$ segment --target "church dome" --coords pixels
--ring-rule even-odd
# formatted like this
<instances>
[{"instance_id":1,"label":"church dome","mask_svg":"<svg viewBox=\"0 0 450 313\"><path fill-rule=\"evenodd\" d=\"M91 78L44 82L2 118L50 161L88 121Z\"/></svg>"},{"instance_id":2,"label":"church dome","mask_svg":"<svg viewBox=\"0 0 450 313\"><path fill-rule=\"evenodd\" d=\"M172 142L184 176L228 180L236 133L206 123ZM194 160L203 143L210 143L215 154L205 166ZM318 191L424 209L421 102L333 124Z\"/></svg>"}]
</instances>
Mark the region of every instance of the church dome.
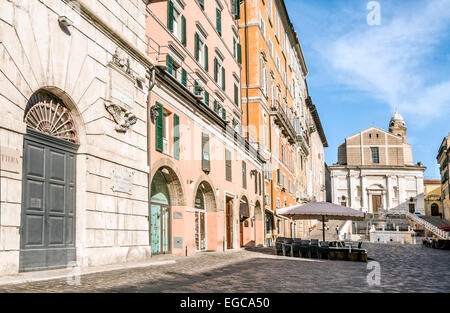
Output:
<instances>
[{"instance_id":1,"label":"church dome","mask_svg":"<svg viewBox=\"0 0 450 313\"><path fill-rule=\"evenodd\" d=\"M398 125L396 126L401 126L406 127L405 121L404 120L401 114L396 111L392 117L389 124L391 128L392 127Z\"/></svg>"}]
</instances>

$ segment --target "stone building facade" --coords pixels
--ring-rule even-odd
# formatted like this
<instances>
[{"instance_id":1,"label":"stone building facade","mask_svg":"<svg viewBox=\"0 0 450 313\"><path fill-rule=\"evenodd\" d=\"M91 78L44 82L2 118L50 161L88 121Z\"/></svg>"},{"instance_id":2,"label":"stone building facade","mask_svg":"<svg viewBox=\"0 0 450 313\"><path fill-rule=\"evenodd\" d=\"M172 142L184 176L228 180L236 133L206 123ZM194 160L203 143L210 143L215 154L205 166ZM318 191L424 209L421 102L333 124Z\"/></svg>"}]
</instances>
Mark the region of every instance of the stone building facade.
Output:
<instances>
[{"instance_id":1,"label":"stone building facade","mask_svg":"<svg viewBox=\"0 0 450 313\"><path fill-rule=\"evenodd\" d=\"M437 157L437 161L440 166L441 182L441 187L442 195L441 193L443 217L449 221L450 221L450 181L449 177L450 167L450 132L443 140L439 149Z\"/></svg>"},{"instance_id":2,"label":"stone building facade","mask_svg":"<svg viewBox=\"0 0 450 313\"><path fill-rule=\"evenodd\" d=\"M338 147L338 163L329 167L331 178L332 202L338 204L351 207L368 213L395 212L416 212L424 214L424 191L423 174L426 168L421 165L414 165L411 146L407 144L406 125L400 114L395 113L389 124L389 132L375 127L371 127L345 139L345 143Z\"/></svg>"},{"instance_id":3,"label":"stone building facade","mask_svg":"<svg viewBox=\"0 0 450 313\"><path fill-rule=\"evenodd\" d=\"M148 212L148 178L146 130L146 96L148 87L147 72L153 61L146 55L145 6L142 0L99 1L1 0L0 5L0 123L1 166L0 273L5 274L70 266L86 266L142 259L150 256Z\"/></svg>"},{"instance_id":4,"label":"stone building facade","mask_svg":"<svg viewBox=\"0 0 450 313\"><path fill-rule=\"evenodd\" d=\"M443 217L443 212L441 195L442 193L441 182L438 178L437 180L424 180L424 195L425 215L432 216L438 216Z\"/></svg>"}]
</instances>

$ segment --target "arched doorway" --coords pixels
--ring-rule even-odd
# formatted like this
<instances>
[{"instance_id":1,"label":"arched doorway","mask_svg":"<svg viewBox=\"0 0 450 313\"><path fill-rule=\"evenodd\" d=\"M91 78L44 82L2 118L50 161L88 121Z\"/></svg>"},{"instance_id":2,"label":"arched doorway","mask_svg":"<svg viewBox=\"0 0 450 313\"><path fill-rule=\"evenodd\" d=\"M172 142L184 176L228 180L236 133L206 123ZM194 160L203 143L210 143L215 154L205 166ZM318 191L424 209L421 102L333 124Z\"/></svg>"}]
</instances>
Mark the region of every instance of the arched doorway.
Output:
<instances>
[{"instance_id":1,"label":"arched doorway","mask_svg":"<svg viewBox=\"0 0 450 313\"><path fill-rule=\"evenodd\" d=\"M264 226L263 219L263 215L261 210L261 206L259 201L256 201L254 212L254 244L255 246L259 246L263 245Z\"/></svg>"},{"instance_id":2,"label":"arched doorway","mask_svg":"<svg viewBox=\"0 0 450 313\"><path fill-rule=\"evenodd\" d=\"M151 185L150 221L150 230L152 254L167 253L170 249L170 236L169 232L170 218L170 196L167 181L161 169L155 173Z\"/></svg>"},{"instance_id":3,"label":"arched doorway","mask_svg":"<svg viewBox=\"0 0 450 313\"><path fill-rule=\"evenodd\" d=\"M203 185L201 184L197 191L195 202L195 247L196 251L204 251L207 249L207 245L206 238L207 240L206 231L207 231L206 227L206 214L205 193Z\"/></svg>"},{"instance_id":4,"label":"arched doorway","mask_svg":"<svg viewBox=\"0 0 450 313\"><path fill-rule=\"evenodd\" d=\"M265 227L266 245L268 246L272 246L272 235L274 227L274 217L273 213L267 210L265 212Z\"/></svg>"},{"instance_id":5,"label":"arched doorway","mask_svg":"<svg viewBox=\"0 0 450 313\"><path fill-rule=\"evenodd\" d=\"M195 224L195 228L194 232L195 236L195 250L198 251L215 250L217 242L217 227L216 206L213 188L211 186L208 182L204 181L198 185L194 204ZM209 224L211 227L207 228Z\"/></svg>"},{"instance_id":6,"label":"arched doorway","mask_svg":"<svg viewBox=\"0 0 450 313\"><path fill-rule=\"evenodd\" d=\"M58 268L76 265L75 228L76 152L79 146L79 142L77 130L69 109L61 99L48 92L40 91L32 96L26 105L24 121L28 127L24 138L22 192L22 206L20 234L19 271L26 271Z\"/></svg>"},{"instance_id":7,"label":"arched doorway","mask_svg":"<svg viewBox=\"0 0 450 313\"><path fill-rule=\"evenodd\" d=\"M249 222L248 220L250 216L248 200L244 195L241 199L240 204L239 212L240 222L240 247L242 247L247 246L248 242L249 241L247 237L248 233L247 229L249 228Z\"/></svg>"},{"instance_id":8,"label":"arched doorway","mask_svg":"<svg viewBox=\"0 0 450 313\"><path fill-rule=\"evenodd\" d=\"M439 205L436 203L432 203L431 206L431 215L434 216L439 216Z\"/></svg>"}]
</instances>

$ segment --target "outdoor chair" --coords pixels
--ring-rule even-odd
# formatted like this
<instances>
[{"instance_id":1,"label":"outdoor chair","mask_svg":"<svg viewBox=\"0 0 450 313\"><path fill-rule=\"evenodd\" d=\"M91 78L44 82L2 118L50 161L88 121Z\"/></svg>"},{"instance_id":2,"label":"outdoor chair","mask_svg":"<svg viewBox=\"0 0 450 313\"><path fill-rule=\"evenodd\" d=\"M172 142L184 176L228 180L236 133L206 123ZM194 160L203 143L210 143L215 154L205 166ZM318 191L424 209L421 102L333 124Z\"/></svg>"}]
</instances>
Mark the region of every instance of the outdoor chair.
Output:
<instances>
[{"instance_id":1,"label":"outdoor chair","mask_svg":"<svg viewBox=\"0 0 450 313\"><path fill-rule=\"evenodd\" d=\"M282 243L283 249L283 254L284 256L288 255L292 255L291 250L292 252L292 248L293 240L292 238L285 238L284 241L283 245Z\"/></svg>"},{"instance_id":2,"label":"outdoor chair","mask_svg":"<svg viewBox=\"0 0 450 313\"><path fill-rule=\"evenodd\" d=\"M283 237L277 237L276 240L275 244L276 250L277 255L283 255L283 246L285 238Z\"/></svg>"},{"instance_id":3,"label":"outdoor chair","mask_svg":"<svg viewBox=\"0 0 450 313\"><path fill-rule=\"evenodd\" d=\"M315 239L311 239L311 243L309 248L310 252L310 257L313 258L319 258L319 240Z\"/></svg>"},{"instance_id":4,"label":"outdoor chair","mask_svg":"<svg viewBox=\"0 0 450 313\"><path fill-rule=\"evenodd\" d=\"M302 258L308 258L310 257L310 253L309 248L310 244L309 240L301 240L300 247L300 253Z\"/></svg>"},{"instance_id":5,"label":"outdoor chair","mask_svg":"<svg viewBox=\"0 0 450 313\"><path fill-rule=\"evenodd\" d=\"M296 257L300 257L301 255L300 250L301 242L302 240L298 238L294 238L293 241L291 248L291 256Z\"/></svg>"},{"instance_id":6,"label":"outdoor chair","mask_svg":"<svg viewBox=\"0 0 450 313\"><path fill-rule=\"evenodd\" d=\"M326 242L322 241L323 242L320 242L319 250L319 254L321 259L329 259L329 243L325 241Z\"/></svg>"}]
</instances>

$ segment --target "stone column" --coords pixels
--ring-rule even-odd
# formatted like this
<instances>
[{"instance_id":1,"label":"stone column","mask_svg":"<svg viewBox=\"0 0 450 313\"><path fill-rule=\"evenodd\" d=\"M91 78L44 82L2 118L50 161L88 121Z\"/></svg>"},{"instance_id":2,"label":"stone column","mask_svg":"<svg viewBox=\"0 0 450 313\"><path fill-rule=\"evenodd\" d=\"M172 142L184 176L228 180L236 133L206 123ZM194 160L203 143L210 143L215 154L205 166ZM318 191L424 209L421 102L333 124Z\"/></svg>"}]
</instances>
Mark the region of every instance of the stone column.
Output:
<instances>
[{"instance_id":1,"label":"stone column","mask_svg":"<svg viewBox=\"0 0 450 313\"><path fill-rule=\"evenodd\" d=\"M332 193L331 197L332 197L331 201L332 203L336 203L336 198L337 196L335 186L336 188L336 182L335 184L336 176L333 172L330 176L331 176L331 189Z\"/></svg>"},{"instance_id":2,"label":"stone column","mask_svg":"<svg viewBox=\"0 0 450 313\"><path fill-rule=\"evenodd\" d=\"M382 206L383 210L387 210L387 208L386 203L387 205L386 196L387 195L386 191L382 191Z\"/></svg>"},{"instance_id":3,"label":"stone column","mask_svg":"<svg viewBox=\"0 0 450 313\"><path fill-rule=\"evenodd\" d=\"M404 177L400 176L398 176L398 189L399 199L398 197L399 207L402 209L406 209L407 211L407 207L405 203L405 198L404 181Z\"/></svg>"},{"instance_id":4,"label":"stone column","mask_svg":"<svg viewBox=\"0 0 450 313\"><path fill-rule=\"evenodd\" d=\"M348 186L348 206L351 207L352 207L353 203L353 194L352 196L353 187L352 176L350 172L349 171L348 178L349 181Z\"/></svg>"},{"instance_id":5,"label":"stone column","mask_svg":"<svg viewBox=\"0 0 450 313\"><path fill-rule=\"evenodd\" d=\"M366 177L361 174L361 190L362 206L362 210L368 212L368 203L366 185Z\"/></svg>"},{"instance_id":6,"label":"stone column","mask_svg":"<svg viewBox=\"0 0 450 313\"><path fill-rule=\"evenodd\" d=\"M388 175L386 177L386 194L387 204L387 208L389 211L392 207L392 191L391 177L392 176Z\"/></svg>"}]
</instances>

